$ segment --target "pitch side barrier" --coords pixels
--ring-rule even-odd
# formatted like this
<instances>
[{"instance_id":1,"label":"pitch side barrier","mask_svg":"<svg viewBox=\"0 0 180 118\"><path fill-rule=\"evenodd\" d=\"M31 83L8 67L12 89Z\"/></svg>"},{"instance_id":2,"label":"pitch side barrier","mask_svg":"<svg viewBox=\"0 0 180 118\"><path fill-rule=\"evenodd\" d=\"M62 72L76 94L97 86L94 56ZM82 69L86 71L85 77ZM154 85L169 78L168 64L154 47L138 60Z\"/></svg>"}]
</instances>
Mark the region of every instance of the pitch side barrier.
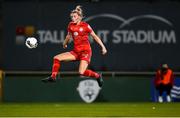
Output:
<instances>
[{"instance_id":1,"label":"pitch side barrier","mask_svg":"<svg viewBox=\"0 0 180 118\"><path fill-rule=\"evenodd\" d=\"M99 71L99 73L100 73L104 76L108 76L115 77L124 75L125 77L125 75L129 76L133 75L132 76L140 75L144 76L146 75L148 76L155 75L155 72L146 72L130 71ZM5 71L4 74L7 75L50 75L51 73L51 71ZM57 74L60 76L79 76L79 73L74 71L64 71L60 73ZM174 73L180 75L180 72L176 72Z\"/></svg>"},{"instance_id":2,"label":"pitch side barrier","mask_svg":"<svg viewBox=\"0 0 180 118\"><path fill-rule=\"evenodd\" d=\"M2 81L3 88L2 89L2 101L7 102L63 102L83 102L77 89L79 86L80 82L93 78L80 78L78 72L67 71L59 73L57 77L57 82L53 83L41 83L41 79L45 78L52 73L49 71L5 71ZM152 80L155 76L155 72L119 72L98 72L103 74L104 84L96 100L98 102L145 102L152 101L151 91L152 85ZM175 72L175 76L180 76L180 72Z\"/></svg>"},{"instance_id":3,"label":"pitch side barrier","mask_svg":"<svg viewBox=\"0 0 180 118\"><path fill-rule=\"evenodd\" d=\"M151 72L145 71L146 72L132 71L100 71L97 73L101 73L103 76L108 77L106 76L111 77L126 76L154 76L155 74L155 72ZM51 73L51 71L5 71L4 74L4 76L9 75L20 75L18 76L23 75L50 75ZM58 73L58 76L79 76L79 73L74 71L63 71L60 73ZM175 77L176 76L180 76L180 72L174 72Z\"/></svg>"}]
</instances>

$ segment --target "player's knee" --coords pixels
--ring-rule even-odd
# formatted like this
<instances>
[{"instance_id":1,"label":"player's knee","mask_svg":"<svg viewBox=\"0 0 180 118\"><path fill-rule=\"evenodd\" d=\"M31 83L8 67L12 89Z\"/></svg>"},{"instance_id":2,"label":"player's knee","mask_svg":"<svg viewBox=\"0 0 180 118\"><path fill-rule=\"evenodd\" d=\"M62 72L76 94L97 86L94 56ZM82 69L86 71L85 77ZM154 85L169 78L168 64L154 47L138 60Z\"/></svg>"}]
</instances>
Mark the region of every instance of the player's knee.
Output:
<instances>
[{"instance_id":1,"label":"player's knee","mask_svg":"<svg viewBox=\"0 0 180 118\"><path fill-rule=\"evenodd\" d=\"M80 75L84 75L84 71L79 71L79 75L82 76Z\"/></svg>"},{"instance_id":2,"label":"player's knee","mask_svg":"<svg viewBox=\"0 0 180 118\"><path fill-rule=\"evenodd\" d=\"M61 58L57 57L59 56L54 56L53 59L56 60L62 61Z\"/></svg>"}]
</instances>

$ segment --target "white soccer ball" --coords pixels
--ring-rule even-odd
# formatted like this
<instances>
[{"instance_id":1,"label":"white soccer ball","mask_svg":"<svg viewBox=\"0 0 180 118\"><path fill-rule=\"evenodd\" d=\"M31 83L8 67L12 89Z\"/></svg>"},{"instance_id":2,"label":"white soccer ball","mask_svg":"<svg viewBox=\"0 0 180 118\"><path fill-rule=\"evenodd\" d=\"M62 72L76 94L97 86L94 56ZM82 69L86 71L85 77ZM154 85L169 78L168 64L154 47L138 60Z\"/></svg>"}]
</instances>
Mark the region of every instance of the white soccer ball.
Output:
<instances>
[{"instance_id":1,"label":"white soccer ball","mask_svg":"<svg viewBox=\"0 0 180 118\"><path fill-rule=\"evenodd\" d=\"M28 48L33 49L31 48L36 48L38 44L37 39L33 37L29 37L27 38L25 43Z\"/></svg>"}]
</instances>

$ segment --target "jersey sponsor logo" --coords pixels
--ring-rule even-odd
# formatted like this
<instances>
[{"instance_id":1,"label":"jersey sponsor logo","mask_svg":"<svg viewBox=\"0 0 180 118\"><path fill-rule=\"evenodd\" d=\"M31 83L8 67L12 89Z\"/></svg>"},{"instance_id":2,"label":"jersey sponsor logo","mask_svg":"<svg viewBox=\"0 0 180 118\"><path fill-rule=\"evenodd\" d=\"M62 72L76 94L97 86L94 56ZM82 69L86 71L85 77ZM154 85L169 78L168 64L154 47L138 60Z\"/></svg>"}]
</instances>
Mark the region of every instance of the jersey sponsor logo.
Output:
<instances>
[{"instance_id":1,"label":"jersey sponsor logo","mask_svg":"<svg viewBox=\"0 0 180 118\"><path fill-rule=\"evenodd\" d=\"M73 34L74 36L78 36L78 32L74 32Z\"/></svg>"},{"instance_id":2,"label":"jersey sponsor logo","mask_svg":"<svg viewBox=\"0 0 180 118\"><path fill-rule=\"evenodd\" d=\"M99 93L101 88L99 87L97 81L90 79L86 80L80 81L78 86L77 89L82 100L87 103L92 103L97 97Z\"/></svg>"}]
</instances>

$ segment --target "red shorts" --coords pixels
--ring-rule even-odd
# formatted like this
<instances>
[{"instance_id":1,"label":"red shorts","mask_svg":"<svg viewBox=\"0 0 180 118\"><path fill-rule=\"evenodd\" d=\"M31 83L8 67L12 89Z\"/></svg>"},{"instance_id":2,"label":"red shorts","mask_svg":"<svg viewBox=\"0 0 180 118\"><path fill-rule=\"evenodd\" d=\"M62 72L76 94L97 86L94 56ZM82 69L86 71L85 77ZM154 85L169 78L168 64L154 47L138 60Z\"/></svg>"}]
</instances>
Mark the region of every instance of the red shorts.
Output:
<instances>
[{"instance_id":1,"label":"red shorts","mask_svg":"<svg viewBox=\"0 0 180 118\"><path fill-rule=\"evenodd\" d=\"M84 60L88 62L88 64L89 64L91 60L92 52L91 50L88 50L77 52L73 50L69 52L74 56L75 56L76 60Z\"/></svg>"}]
</instances>

